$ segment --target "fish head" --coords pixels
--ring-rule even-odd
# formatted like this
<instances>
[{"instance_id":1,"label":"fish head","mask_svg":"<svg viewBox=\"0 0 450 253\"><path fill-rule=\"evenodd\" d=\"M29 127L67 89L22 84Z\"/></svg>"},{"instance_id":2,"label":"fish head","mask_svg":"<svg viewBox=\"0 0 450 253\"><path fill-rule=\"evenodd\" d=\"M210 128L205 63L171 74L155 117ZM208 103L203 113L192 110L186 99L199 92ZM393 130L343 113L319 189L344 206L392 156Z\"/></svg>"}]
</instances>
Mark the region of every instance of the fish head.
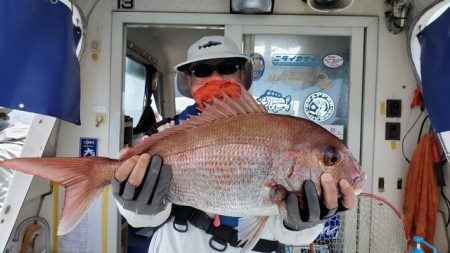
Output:
<instances>
[{"instance_id":1,"label":"fish head","mask_svg":"<svg viewBox=\"0 0 450 253\"><path fill-rule=\"evenodd\" d=\"M323 172L331 174L335 182L337 188L339 189L339 181L343 179L347 181L352 187L356 195L362 192L362 186L366 180L366 176L359 163L348 148L341 141L340 145L329 145L317 151L317 163L323 168Z\"/></svg>"},{"instance_id":2,"label":"fish head","mask_svg":"<svg viewBox=\"0 0 450 253\"><path fill-rule=\"evenodd\" d=\"M305 180L309 180L313 181L316 187L319 197L323 197L320 178L323 173L328 173L332 176L339 193L339 183L343 178L350 183L356 195L362 192L362 186L366 179L365 174L360 165L347 146L338 138L325 129L319 126L315 126L308 129L308 133L307 137L299 135L299 140L294 140L290 150L288 151L293 159L291 166L284 173L284 177L278 180L277 185L281 185L285 187L288 193L294 193L301 197L302 195L302 187Z\"/></svg>"}]
</instances>

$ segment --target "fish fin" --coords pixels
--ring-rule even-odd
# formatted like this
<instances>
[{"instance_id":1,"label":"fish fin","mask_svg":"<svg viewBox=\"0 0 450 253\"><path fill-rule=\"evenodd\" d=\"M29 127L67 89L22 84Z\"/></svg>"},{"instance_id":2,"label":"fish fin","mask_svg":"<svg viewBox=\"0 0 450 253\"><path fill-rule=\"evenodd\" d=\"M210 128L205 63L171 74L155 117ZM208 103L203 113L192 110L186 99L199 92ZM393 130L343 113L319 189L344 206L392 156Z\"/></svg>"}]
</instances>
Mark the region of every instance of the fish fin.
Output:
<instances>
[{"instance_id":1,"label":"fish fin","mask_svg":"<svg viewBox=\"0 0 450 253\"><path fill-rule=\"evenodd\" d=\"M99 196L103 189L103 186L99 188L94 187L88 183L83 184L79 184L68 190L66 187L64 198L64 203L60 220L57 233L59 235L64 235L68 233L74 229L86 214L94 200Z\"/></svg>"},{"instance_id":2,"label":"fish fin","mask_svg":"<svg viewBox=\"0 0 450 253\"><path fill-rule=\"evenodd\" d=\"M38 176L58 183L65 187L64 203L61 215L61 219L58 230L58 235L62 235L69 232L79 223L81 219L86 213L89 207L102 190L103 187L109 184L110 180L114 173L115 169L107 170L110 174L104 174L105 169L99 170L103 167L108 166L120 166L120 161L102 157L67 158L53 157L51 158L19 158L7 160L0 162L0 167L7 168Z\"/></svg>"},{"instance_id":3,"label":"fish fin","mask_svg":"<svg viewBox=\"0 0 450 253\"><path fill-rule=\"evenodd\" d=\"M238 241L240 241L241 245L245 243L241 251L242 252L251 251L257 243L260 237L261 233L267 222L269 216L263 216L259 217L248 217L240 218L238 222Z\"/></svg>"},{"instance_id":4,"label":"fish fin","mask_svg":"<svg viewBox=\"0 0 450 253\"><path fill-rule=\"evenodd\" d=\"M125 160L136 154L140 154L147 151L156 144L167 137L184 130L192 128L221 119L238 116L238 115L258 113L267 113L266 109L263 105L259 104L247 90L241 88L241 95L238 99L234 99L223 93L223 100L214 97L214 103L205 105L205 109L199 115L191 116L189 120L182 121L180 125L176 125L156 134L150 136L126 152L121 156L122 160Z\"/></svg>"}]
</instances>

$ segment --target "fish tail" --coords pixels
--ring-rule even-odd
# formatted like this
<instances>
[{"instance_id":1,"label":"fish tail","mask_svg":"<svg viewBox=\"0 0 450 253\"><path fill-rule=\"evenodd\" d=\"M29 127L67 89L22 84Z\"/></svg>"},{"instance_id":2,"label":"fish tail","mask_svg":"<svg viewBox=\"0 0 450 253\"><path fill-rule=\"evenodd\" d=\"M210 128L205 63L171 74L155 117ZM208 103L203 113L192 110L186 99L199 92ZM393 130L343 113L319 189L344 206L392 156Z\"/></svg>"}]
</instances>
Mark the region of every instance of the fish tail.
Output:
<instances>
[{"instance_id":1,"label":"fish tail","mask_svg":"<svg viewBox=\"0 0 450 253\"><path fill-rule=\"evenodd\" d=\"M60 184L65 187L64 199L64 203L57 235L63 235L69 232L79 223L81 219L86 213L89 207L102 190L104 186L108 185L117 167L122 163L120 161L102 157L65 158L54 157L50 158L17 158L0 162L0 167L3 167L38 176Z\"/></svg>"},{"instance_id":2,"label":"fish tail","mask_svg":"<svg viewBox=\"0 0 450 253\"><path fill-rule=\"evenodd\" d=\"M251 251L257 243L264 228L268 220L268 216L262 216L260 217L248 217L240 218L238 224L238 240L244 244L241 253L244 252Z\"/></svg>"},{"instance_id":3,"label":"fish tail","mask_svg":"<svg viewBox=\"0 0 450 253\"><path fill-rule=\"evenodd\" d=\"M289 95L285 97L285 102L286 104L290 103L292 99L290 95Z\"/></svg>"}]
</instances>

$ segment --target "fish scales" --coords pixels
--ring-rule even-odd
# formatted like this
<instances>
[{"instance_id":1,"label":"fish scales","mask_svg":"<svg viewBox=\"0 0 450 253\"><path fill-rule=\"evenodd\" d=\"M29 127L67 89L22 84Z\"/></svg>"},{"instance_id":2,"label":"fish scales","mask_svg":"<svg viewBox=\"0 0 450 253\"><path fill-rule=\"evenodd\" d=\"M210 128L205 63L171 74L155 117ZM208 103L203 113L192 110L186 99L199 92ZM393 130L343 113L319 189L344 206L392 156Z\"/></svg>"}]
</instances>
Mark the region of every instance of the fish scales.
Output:
<instances>
[{"instance_id":1,"label":"fish scales","mask_svg":"<svg viewBox=\"0 0 450 253\"><path fill-rule=\"evenodd\" d=\"M186 155L191 156L196 158L178 159L178 156L170 156L164 160L171 165L173 177L169 188L168 199L173 203L185 205L192 205L209 212L237 216L261 212L261 209L269 207L274 204L269 201L269 195L265 193L263 185L270 171L271 165L271 157L272 150L263 147L253 146L245 144L229 144L211 148L201 148L186 152ZM246 155L242 155L246 152L255 152L259 154L253 157ZM219 156L224 155L224 159L219 160L209 159L212 156ZM234 149L234 153L229 151Z\"/></svg>"},{"instance_id":2,"label":"fish scales","mask_svg":"<svg viewBox=\"0 0 450 253\"><path fill-rule=\"evenodd\" d=\"M275 205L270 199L269 191L265 185L271 181L282 183L283 175L287 175L293 164L293 146L298 145L299 138L307 139L307 133L310 126L309 122L301 119L271 114L261 114L243 115L218 120L182 131L169 137L148 151L152 154L160 154L163 158L165 163L171 166L173 175L168 195L168 200L176 204L191 205L207 211L235 216L244 216L250 213L259 213L264 211L273 212ZM311 178L311 172L300 174L303 180ZM265 127L261 128L262 123Z\"/></svg>"}]
</instances>

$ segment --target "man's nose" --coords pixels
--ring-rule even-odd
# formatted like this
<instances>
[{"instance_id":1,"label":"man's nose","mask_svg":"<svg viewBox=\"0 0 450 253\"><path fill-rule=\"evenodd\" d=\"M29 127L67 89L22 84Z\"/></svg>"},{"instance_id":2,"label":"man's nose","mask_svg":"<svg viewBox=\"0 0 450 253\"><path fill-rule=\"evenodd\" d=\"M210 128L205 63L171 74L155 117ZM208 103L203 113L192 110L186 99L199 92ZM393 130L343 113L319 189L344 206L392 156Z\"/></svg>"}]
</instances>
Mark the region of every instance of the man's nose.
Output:
<instances>
[{"instance_id":1,"label":"man's nose","mask_svg":"<svg viewBox=\"0 0 450 253\"><path fill-rule=\"evenodd\" d=\"M211 75L211 77L223 77L222 73L221 75L217 70L214 70Z\"/></svg>"}]
</instances>

